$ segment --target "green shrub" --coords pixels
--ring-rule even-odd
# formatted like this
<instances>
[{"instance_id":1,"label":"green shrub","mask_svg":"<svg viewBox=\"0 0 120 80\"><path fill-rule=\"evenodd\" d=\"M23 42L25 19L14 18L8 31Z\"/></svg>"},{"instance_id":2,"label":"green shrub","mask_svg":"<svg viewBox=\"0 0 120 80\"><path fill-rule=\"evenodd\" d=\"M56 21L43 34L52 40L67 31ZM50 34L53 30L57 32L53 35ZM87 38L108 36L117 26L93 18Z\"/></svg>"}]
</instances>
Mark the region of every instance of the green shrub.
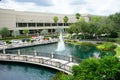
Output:
<instances>
[{"instance_id":1,"label":"green shrub","mask_svg":"<svg viewBox=\"0 0 120 80\"><path fill-rule=\"evenodd\" d=\"M114 50L117 46L114 44L110 42L106 42L102 44L97 46L98 49L103 51L107 51Z\"/></svg>"},{"instance_id":2,"label":"green shrub","mask_svg":"<svg viewBox=\"0 0 120 80\"><path fill-rule=\"evenodd\" d=\"M103 44L103 42L96 42L97 45Z\"/></svg>"},{"instance_id":3,"label":"green shrub","mask_svg":"<svg viewBox=\"0 0 120 80\"><path fill-rule=\"evenodd\" d=\"M120 38L115 39L118 41L116 41L119 45L120 43Z\"/></svg>"},{"instance_id":4,"label":"green shrub","mask_svg":"<svg viewBox=\"0 0 120 80\"><path fill-rule=\"evenodd\" d=\"M12 42L8 40L6 40L7 45L8 44L11 44Z\"/></svg>"},{"instance_id":5,"label":"green shrub","mask_svg":"<svg viewBox=\"0 0 120 80\"><path fill-rule=\"evenodd\" d=\"M95 47L96 45L92 43L88 42L82 42L81 45L84 46L91 46Z\"/></svg>"}]
</instances>

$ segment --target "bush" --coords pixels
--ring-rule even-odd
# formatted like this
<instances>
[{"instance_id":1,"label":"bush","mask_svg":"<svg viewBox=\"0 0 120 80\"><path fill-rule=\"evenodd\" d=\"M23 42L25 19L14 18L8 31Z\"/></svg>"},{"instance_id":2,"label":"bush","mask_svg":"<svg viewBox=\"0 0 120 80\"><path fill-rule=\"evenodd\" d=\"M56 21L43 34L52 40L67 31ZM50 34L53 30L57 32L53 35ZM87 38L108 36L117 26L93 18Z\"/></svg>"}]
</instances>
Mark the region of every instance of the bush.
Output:
<instances>
[{"instance_id":1,"label":"bush","mask_svg":"<svg viewBox=\"0 0 120 80\"><path fill-rule=\"evenodd\" d=\"M8 40L6 40L7 45L8 44L11 44L12 42Z\"/></svg>"},{"instance_id":2,"label":"bush","mask_svg":"<svg viewBox=\"0 0 120 80\"><path fill-rule=\"evenodd\" d=\"M82 61L82 63L78 66L74 66L72 70L73 72L74 80L119 80L120 73L119 69L120 67L120 63L118 59L119 58L113 57L104 57L106 58L98 59L92 58Z\"/></svg>"},{"instance_id":3,"label":"bush","mask_svg":"<svg viewBox=\"0 0 120 80\"><path fill-rule=\"evenodd\" d=\"M91 58L83 60L79 65L73 66L72 70L72 74L74 75L67 75L62 73L56 74L56 76L52 79L55 80L119 80L120 72L120 62L118 58L114 57L105 57L101 59Z\"/></svg>"},{"instance_id":4,"label":"bush","mask_svg":"<svg viewBox=\"0 0 120 80\"><path fill-rule=\"evenodd\" d=\"M98 49L104 51L109 51L114 50L117 46L114 44L110 42L106 42L102 44L97 46Z\"/></svg>"},{"instance_id":5,"label":"bush","mask_svg":"<svg viewBox=\"0 0 120 80\"><path fill-rule=\"evenodd\" d=\"M118 37L116 42L119 44L120 44L120 37L119 39Z\"/></svg>"},{"instance_id":6,"label":"bush","mask_svg":"<svg viewBox=\"0 0 120 80\"><path fill-rule=\"evenodd\" d=\"M82 42L81 45L84 46L90 46L95 47L96 45L92 43L88 42Z\"/></svg>"}]
</instances>

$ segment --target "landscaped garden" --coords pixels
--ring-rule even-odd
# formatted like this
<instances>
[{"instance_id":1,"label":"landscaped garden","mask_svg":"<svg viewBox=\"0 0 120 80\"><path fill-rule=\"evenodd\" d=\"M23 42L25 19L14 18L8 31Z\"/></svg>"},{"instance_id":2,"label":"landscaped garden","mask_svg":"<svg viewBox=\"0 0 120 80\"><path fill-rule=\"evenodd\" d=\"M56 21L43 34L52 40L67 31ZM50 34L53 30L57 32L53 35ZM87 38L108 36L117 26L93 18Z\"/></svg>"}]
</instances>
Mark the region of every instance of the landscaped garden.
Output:
<instances>
[{"instance_id":1,"label":"landscaped garden","mask_svg":"<svg viewBox=\"0 0 120 80\"><path fill-rule=\"evenodd\" d=\"M52 79L57 80L119 80L120 72L120 64L119 60L120 56L120 44L120 22L119 24L120 18L120 13L116 13L107 17L101 16L103 17L97 16L92 16L90 22L85 22L84 18L80 17L80 14L76 14L76 19L79 20L75 23L71 24L71 26L67 30L69 34L65 41L68 45L69 44L76 46L80 46L80 48L84 53L89 52L92 48L90 47L94 47L99 50L99 55L96 56L96 58L91 57L91 56L87 59L82 60L82 62L77 66L73 66L72 70L72 74L74 75L67 75L61 72L62 73L57 73L55 77ZM9 31L7 28L4 28L0 30L0 33L2 37L2 41L3 39L7 44L11 44L10 40L14 38L15 39L21 39L26 38L28 42L31 41L31 36L27 35L29 34L29 30L23 30L23 32L24 36L20 36L19 31L13 31L11 35ZM40 33L47 36L48 33L44 30L44 31ZM45 40L49 39L50 38L45 38ZM56 17L53 19L57 19L57 15ZM53 37L53 34L52 36L49 37ZM57 23L56 21L55 23Z\"/></svg>"},{"instance_id":2,"label":"landscaped garden","mask_svg":"<svg viewBox=\"0 0 120 80\"><path fill-rule=\"evenodd\" d=\"M100 51L100 55L97 55L100 57L94 58L92 57L82 61L78 66L74 66L72 69L72 71L73 75L67 75L61 72L62 73L57 73L55 77L54 76L54 80L119 80L120 72L120 36L120 22L119 24L120 18L120 13L116 13L116 14L111 15L107 17L104 17L94 16L91 18L91 22L85 22L85 21L82 17L80 21L80 15L77 14L76 17L78 20L79 21L75 23L70 26L70 28L68 28L68 33L70 33L70 34L67 41L66 39L66 42L71 44L74 45L78 45L83 46L81 45L87 46L86 50L90 49L87 47L90 46L94 46ZM96 44L87 43L91 41L98 41L96 42L92 42ZM82 42L84 41L85 43ZM101 42L98 42L99 41Z\"/></svg>"}]
</instances>

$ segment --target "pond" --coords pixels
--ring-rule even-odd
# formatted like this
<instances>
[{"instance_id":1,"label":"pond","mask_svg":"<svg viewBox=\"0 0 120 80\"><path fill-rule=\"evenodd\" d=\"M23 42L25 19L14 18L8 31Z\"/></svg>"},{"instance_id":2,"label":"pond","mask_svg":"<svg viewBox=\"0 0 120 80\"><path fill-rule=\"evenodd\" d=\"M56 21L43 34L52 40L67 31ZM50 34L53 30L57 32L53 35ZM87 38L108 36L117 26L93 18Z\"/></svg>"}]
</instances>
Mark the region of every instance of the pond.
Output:
<instances>
[{"instance_id":1,"label":"pond","mask_svg":"<svg viewBox=\"0 0 120 80\"><path fill-rule=\"evenodd\" d=\"M51 79L55 74L57 71L53 69L48 68L40 66L28 64L21 63L17 63L5 62L0 62L0 80L51 80Z\"/></svg>"},{"instance_id":2,"label":"pond","mask_svg":"<svg viewBox=\"0 0 120 80\"><path fill-rule=\"evenodd\" d=\"M80 46L69 44L65 44L65 50L61 52L56 51L57 49L57 44L49 44L47 45L42 45L30 47L20 48L9 50L5 51L8 53L12 53L11 54L17 53L18 50L22 51L21 52L21 54L32 55L34 54L34 51L35 49L38 53L39 51L38 55L41 54L45 54L45 53L49 54L53 53L61 55L70 56L70 55L74 57L81 58L79 59L84 59L89 57L93 57L95 53L96 54L100 53L99 52L95 47L84 46Z\"/></svg>"}]
</instances>

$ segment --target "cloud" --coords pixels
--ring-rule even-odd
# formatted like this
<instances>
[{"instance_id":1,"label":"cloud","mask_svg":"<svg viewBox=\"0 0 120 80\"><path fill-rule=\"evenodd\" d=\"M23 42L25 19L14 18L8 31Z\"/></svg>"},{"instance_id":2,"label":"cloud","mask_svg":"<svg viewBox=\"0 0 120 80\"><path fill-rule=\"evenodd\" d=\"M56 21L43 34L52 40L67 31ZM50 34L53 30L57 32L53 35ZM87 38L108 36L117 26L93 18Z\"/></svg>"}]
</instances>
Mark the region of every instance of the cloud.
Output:
<instances>
[{"instance_id":1,"label":"cloud","mask_svg":"<svg viewBox=\"0 0 120 80\"><path fill-rule=\"evenodd\" d=\"M75 1L71 1L70 4L73 5L83 5L88 3L84 0L73 0Z\"/></svg>"},{"instance_id":2,"label":"cloud","mask_svg":"<svg viewBox=\"0 0 120 80\"><path fill-rule=\"evenodd\" d=\"M27 2L25 3L29 2L33 2L34 1L34 3L40 6L52 6L53 5L51 1L50 0L16 0L14 1L21 2Z\"/></svg>"},{"instance_id":3,"label":"cloud","mask_svg":"<svg viewBox=\"0 0 120 80\"><path fill-rule=\"evenodd\" d=\"M119 8L120 2L119 0L96 0L98 1L92 0L4 0L0 2L0 8L10 9L14 9L18 11L35 11L39 12L52 13L67 14L74 14L80 12L82 14L87 14L102 15L107 15L112 14L116 12L120 12L120 6Z\"/></svg>"}]
</instances>

